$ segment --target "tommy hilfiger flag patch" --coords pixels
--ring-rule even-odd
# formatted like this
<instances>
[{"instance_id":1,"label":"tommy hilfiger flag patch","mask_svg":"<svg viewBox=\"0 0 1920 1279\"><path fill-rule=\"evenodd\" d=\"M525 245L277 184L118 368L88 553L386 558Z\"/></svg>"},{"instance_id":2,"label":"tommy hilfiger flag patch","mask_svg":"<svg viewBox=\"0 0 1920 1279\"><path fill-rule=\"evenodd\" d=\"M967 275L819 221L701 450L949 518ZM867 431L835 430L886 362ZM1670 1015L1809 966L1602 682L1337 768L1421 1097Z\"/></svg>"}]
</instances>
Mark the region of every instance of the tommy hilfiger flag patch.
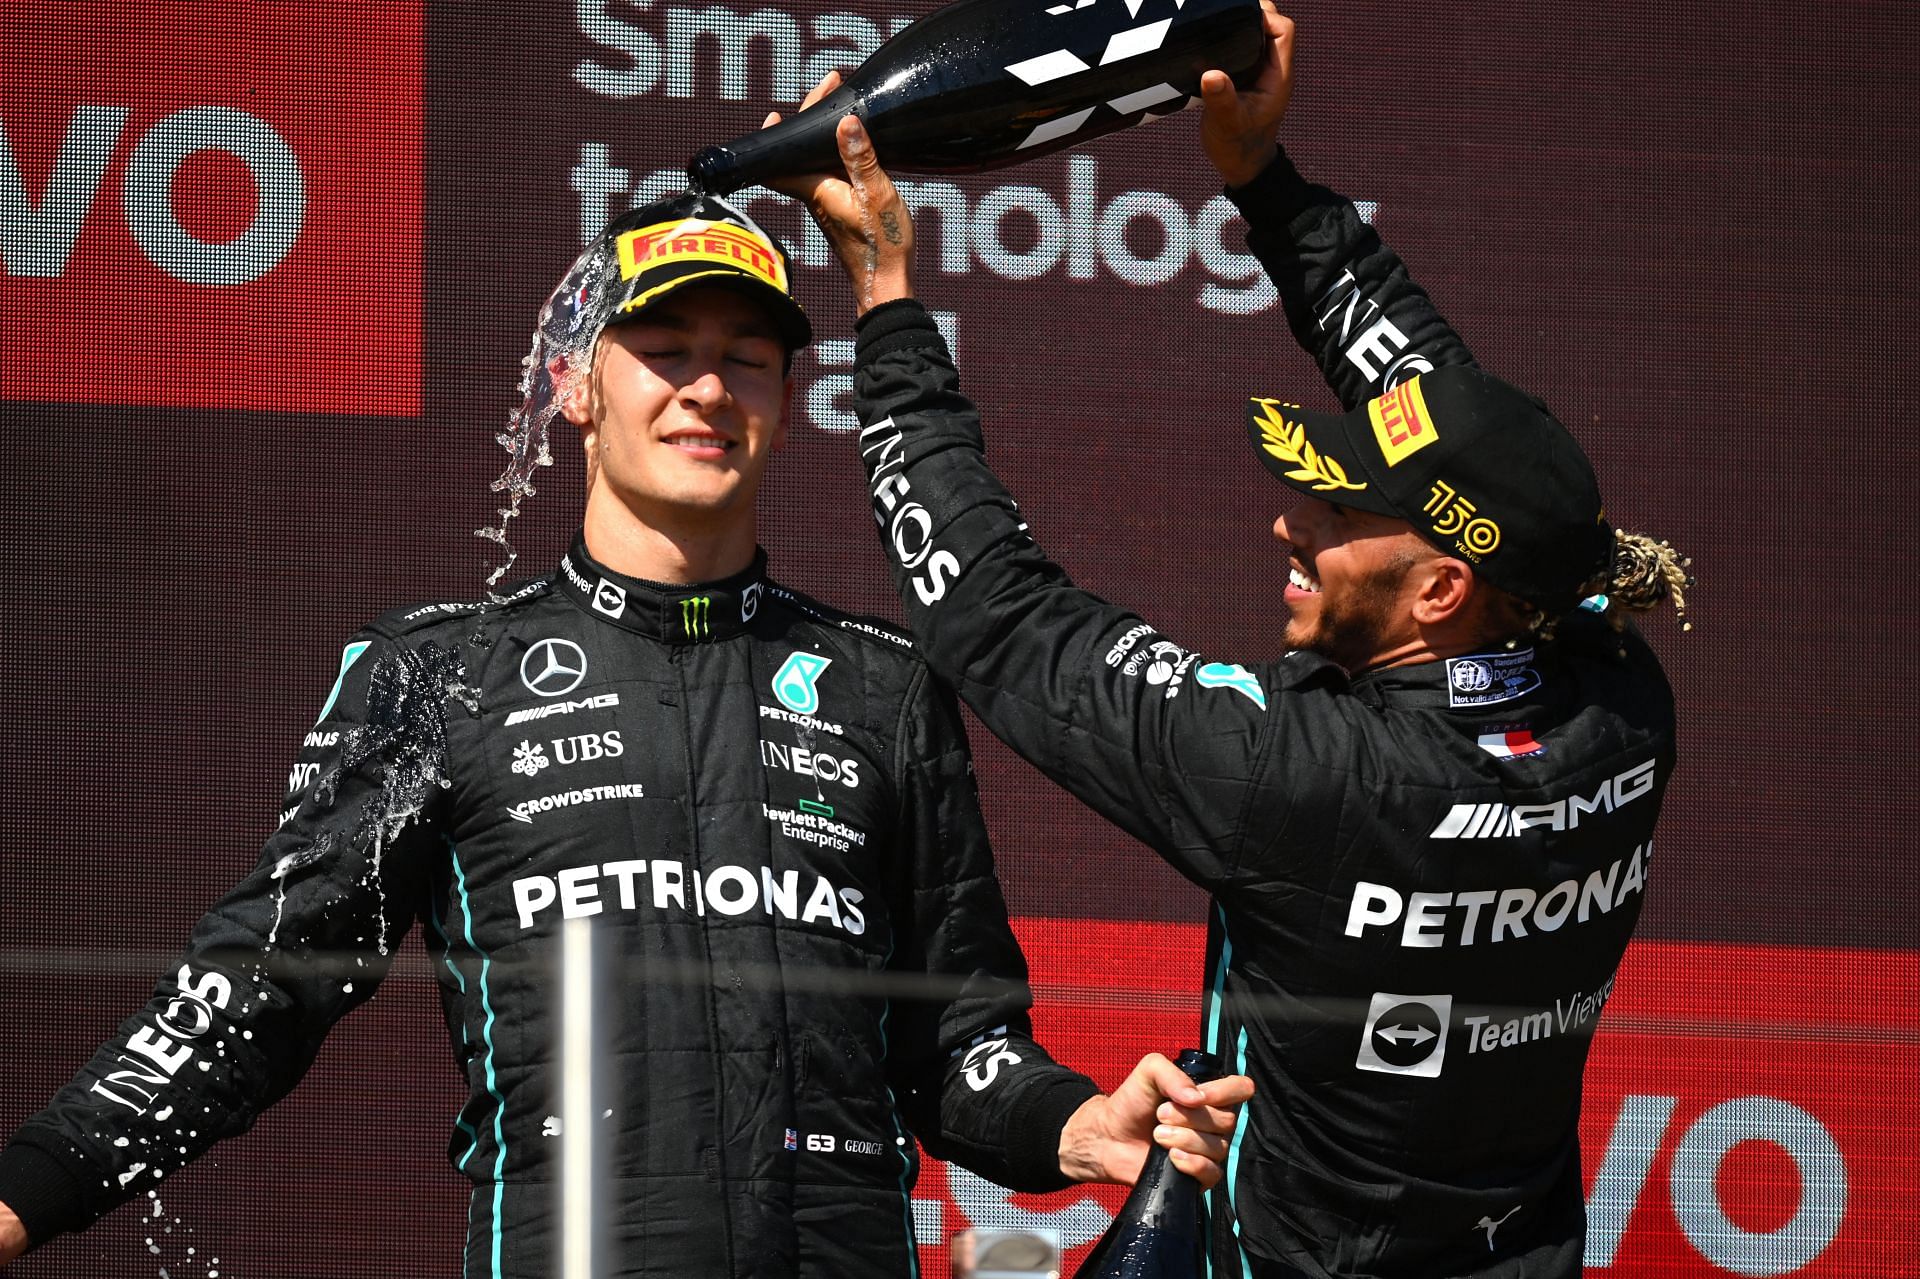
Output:
<instances>
[{"instance_id":1,"label":"tommy hilfiger flag patch","mask_svg":"<svg viewBox=\"0 0 1920 1279\"><path fill-rule=\"evenodd\" d=\"M1535 740L1529 728L1510 731L1485 734L1478 736L1478 743L1481 748L1497 758L1519 758L1544 754L1547 748Z\"/></svg>"}]
</instances>

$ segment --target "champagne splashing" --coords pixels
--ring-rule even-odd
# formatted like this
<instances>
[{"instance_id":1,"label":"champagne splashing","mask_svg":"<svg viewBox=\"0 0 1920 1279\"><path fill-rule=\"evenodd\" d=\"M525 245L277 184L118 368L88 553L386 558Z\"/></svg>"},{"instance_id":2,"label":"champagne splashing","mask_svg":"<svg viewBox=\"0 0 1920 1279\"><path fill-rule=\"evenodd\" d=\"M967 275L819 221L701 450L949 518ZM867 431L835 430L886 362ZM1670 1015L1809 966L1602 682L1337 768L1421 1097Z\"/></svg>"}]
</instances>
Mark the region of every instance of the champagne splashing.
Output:
<instances>
[{"instance_id":1,"label":"champagne splashing","mask_svg":"<svg viewBox=\"0 0 1920 1279\"><path fill-rule=\"evenodd\" d=\"M284 915L288 877L294 872L324 860L331 850L333 837L331 832L323 832L307 847L282 856L276 863L271 875L276 884L274 921L266 939L267 949L277 943L278 931Z\"/></svg>"},{"instance_id":2,"label":"champagne splashing","mask_svg":"<svg viewBox=\"0 0 1920 1279\"><path fill-rule=\"evenodd\" d=\"M504 599L495 589L518 557L508 537L509 522L519 514L523 500L536 492L533 479L539 468L553 465L550 429L569 397L583 391L591 369L594 344L616 304L619 269L612 241L603 235L581 252L540 310L516 388L520 400L496 440L509 456L506 466L490 487L492 492L505 495L505 505L497 509L498 523L475 530L475 535L500 545L504 557L486 577L489 603L498 604Z\"/></svg>"},{"instance_id":3,"label":"champagne splashing","mask_svg":"<svg viewBox=\"0 0 1920 1279\"><path fill-rule=\"evenodd\" d=\"M506 499L495 524L476 529L474 535L498 544L503 556L486 578L489 606L507 602L496 588L518 558L507 532L511 521L519 515L523 500L535 494L534 477L540 468L552 466L551 427L571 397L588 394L596 341L621 301L621 273L615 232L623 226L623 214L580 253L541 308L527 353L523 358L517 390L519 401L496 440L508 455L507 465L489 488ZM765 238L766 233L740 211L733 211L740 221ZM676 198L669 194L655 203L663 204ZM702 193L695 189L683 194L696 197ZM484 636L476 632L475 642L484 643Z\"/></svg>"},{"instance_id":4,"label":"champagne splashing","mask_svg":"<svg viewBox=\"0 0 1920 1279\"><path fill-rule=\"evenodd\" d=\"M465 683L464 664L458 652L427 641L417 649L400 647L382 654L371 671L367 722L348 732L338 765L315 785L315 799L330 807L345 776L372 764L380 789L365 800L349 847L368 850L368 871L362 883L377 894L383 894L382 863L387 847L423 811L435 790L450 786L445 708L450 699L478 714L478 691ZM379 915L376 944L379 955L389 954L384 900Z\"/></svg>"}]
</instances>

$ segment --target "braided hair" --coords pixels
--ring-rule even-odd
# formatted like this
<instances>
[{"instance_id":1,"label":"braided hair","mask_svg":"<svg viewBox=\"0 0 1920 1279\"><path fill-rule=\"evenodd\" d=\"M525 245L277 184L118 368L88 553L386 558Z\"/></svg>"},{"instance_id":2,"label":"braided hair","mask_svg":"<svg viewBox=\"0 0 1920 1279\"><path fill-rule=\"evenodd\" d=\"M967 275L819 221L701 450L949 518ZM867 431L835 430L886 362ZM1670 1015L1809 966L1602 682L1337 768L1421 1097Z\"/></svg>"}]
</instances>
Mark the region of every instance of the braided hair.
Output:
<instances>
[{"instance_id":1,"label":"braided hair","mask_svg":"<svg viewBox=\"0 0 1920 1279\"><path fill-rule=\"evenodd\" d=\"M1604 613L1615 631L1625 629L1626 614L1648 612L1670 598L1683 631L1693 629L1686 617L1686 593L1696 582L1688 571L1691 561L1668 542L1637 533L1615 530L1612 566L1584 587L1582 609ZM1509 633L1508 648L1552 640L1560 618L1510 595L1504 601Z\"/></svg>"},{"instance_id":2,"label":"braided hair","mask_svg":"<svg viewBox=\"0 0 1920 1279\"><path fill-rule=\"evenodd\" d=\"M1686 619L1685 592L1695 581L1687 571L1692 561L1675 550L1668 541L1618 530L1615 535L1614 561L1610 581L1601 589L1611 604L1632 612L1648 612L1670 597L1683 631L1692 629ZM1615 614L1615 626L1624 620Z\"/></svg>"}]
</instances>

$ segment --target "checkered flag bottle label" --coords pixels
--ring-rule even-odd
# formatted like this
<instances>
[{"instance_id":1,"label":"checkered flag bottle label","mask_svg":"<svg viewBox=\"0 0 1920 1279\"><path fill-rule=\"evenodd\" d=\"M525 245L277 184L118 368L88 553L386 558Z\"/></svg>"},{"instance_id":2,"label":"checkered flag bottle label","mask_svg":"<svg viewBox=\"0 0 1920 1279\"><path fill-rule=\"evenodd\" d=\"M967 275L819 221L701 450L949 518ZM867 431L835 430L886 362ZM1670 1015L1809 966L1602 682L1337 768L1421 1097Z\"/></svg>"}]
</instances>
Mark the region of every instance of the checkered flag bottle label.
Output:
<instances>
[{"instance_id":1,"label":"checkered flag bottle label","mask_svg":"<svg viewBox=\"0 0 1920 1279\"><path fill-rule=\"evenodd\" d=\"M848 113L862 117L883 165L910 173L973 172L1012 165L1181 109L1197 94L1200 75L1211 68L1226 71L1244 86L1258 76L1267 44L1258 0L956 0L908 26L880 48L825 100L777 125L702 151L687 167L694 186L715 195L785 176L839 169L834 127Z\"/></svg>"}]
</instances>

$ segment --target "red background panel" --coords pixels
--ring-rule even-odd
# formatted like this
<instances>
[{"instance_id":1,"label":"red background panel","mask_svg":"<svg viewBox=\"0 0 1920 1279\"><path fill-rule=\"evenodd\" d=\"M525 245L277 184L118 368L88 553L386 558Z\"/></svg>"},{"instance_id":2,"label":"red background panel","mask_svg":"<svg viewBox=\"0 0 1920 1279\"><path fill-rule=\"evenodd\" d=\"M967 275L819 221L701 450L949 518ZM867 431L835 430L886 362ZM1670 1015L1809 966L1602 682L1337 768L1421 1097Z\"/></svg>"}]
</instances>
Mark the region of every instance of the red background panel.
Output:
<instances>
[{"instance_id":1,"label":"red background panel","mask_svg":"<svg viewBox=\"0 0 1920 1279\"><path fill-rule=\"evenodd\" d=\"M1675 1152L1696 1121L1717 1104L1744 1097L1784 1102L1809 1116L1838 1150L1844 1172L1844 1213L1834 1241L1800 1268L1784 1264L1805 1246L1783 1234L1771 1272L1811 1276L1908 1275L1920 1272L1920 1147L1913 1139L1920 1112L1920 957L1847 950L1639 942L1630 950L1589 1059L1582 1139L1590 1185L1626 1096L1670 1097L1674 1104L1611 1269L1620 1274L1701 1275L1701 1256L1720 1246L1695 1223L1691 1233L1707 1240L1704 1250L1683 1224L1687 1201L1710 1193L1732 1223L1751 1234L1774 1234L1786 1228L1803 1196L1824 1193L1805 1183L1778 1140L1753 1139L1727 1152L1712 1188L1672 1181Z\"/></svg>"},{"instance_id":2,"label":"red background panel","mask_svg":"<svg viewBox=\"0 0 1920 1279\"><path fill-rule=\"evenodd\" d=\"M420 407L424 101L423 4L360 1L341 5L180 3L92 0L49 7L10 0L0 10L0 116L28 202L44 215L56 159L82 105L123 109L124 126L83 135L105 144L109 159L63 270L55 277L0 273L0 337L10 354L0 365L0 398L66 402L413 415ZM303 204L281 220L297 220L297 236L275 266L255 280L220 284L182 280L143 252L128 219L166 217L154 204L126 202L128 161L151 128L180 110L205 106L240 111L270 127L298 161ZM179 167L166 206L187 231L207 242L229 242L269 209L246 166L225 150L199 150Z\"/></svg>"},{"instance_id":3,"label":"red background panel","mask_svg":"<svg viewBox=\"0 0 1920 1279\"><path fill-rule=\"evenodd\" d=\"M1831 1141L1844 1179L1844 1212L1830 1245L1817 1249L1789 1235L1760 1251L1759 1273L1815 1277L1920 1275L1920 1148L1913 1140L1920 1111L1920 956L1864 951L1639 941L1630 948L1593 1043L1580 1128L1589 1199L1627 1097L1654 1099L1667 1120L1651 1137L1654 1149L1608 1265L1598 1250L1601 1214L1590 1229L1588 1261L1591 1274L1688 1277L1733 1273L1709 1258L1731 1256L1728 1244L1695 1226L1696 1244L1680 1220L1700 1221L1711 1206L1752 1235L1780 1232L1810 1193L1778 1142L1757 1137L1731 1147L1711 1184L1671 1181L1675 1152L1697 1121L1713 1107L1753 1099L1788 1104L1818 1123L1813 1142ZM1026 917L1016 922L1039 998L1035 1024L1044 1041L1111 1088L1143 1054L1198 1044L1204 930L1197 926ZM1055 1214L1088 1191L1047 1197L1013 1196L1014 1205ZM1090 1192L1108 1209L1119 1204L1117 1189ZM953 1229L969 1224L958 1208L948 1209Z\"/></svg>"}]
</instances>

